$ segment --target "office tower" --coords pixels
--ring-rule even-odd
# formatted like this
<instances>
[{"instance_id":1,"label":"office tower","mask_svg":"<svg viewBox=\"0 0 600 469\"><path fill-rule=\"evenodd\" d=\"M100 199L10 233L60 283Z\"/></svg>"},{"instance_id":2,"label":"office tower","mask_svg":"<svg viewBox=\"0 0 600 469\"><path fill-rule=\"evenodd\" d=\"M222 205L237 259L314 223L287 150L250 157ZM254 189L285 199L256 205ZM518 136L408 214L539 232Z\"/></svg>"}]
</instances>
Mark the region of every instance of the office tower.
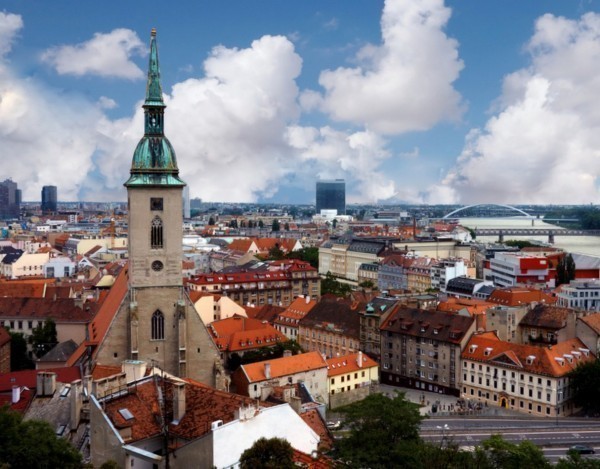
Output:
<instances>
[{"instance_id":1,"label":"office tower","mask_svg":"<svg viewBox=\"0 0 600 469\"><path fill-rule=\"evenodd\" d=\"M42 213L53 213L57 212L57 186L43 186L41 193L41 207Z\"/></svg>"},{"instance_id":2,"label":"office tower","mask_svg":"<svg viewBox=\"0 0 600 469\"><path fill-rule=\"evenodd\" d=\"M345 192L345 181L342 179L337 179L333 180L327 180L317 181L316 186L316 213L319 214L321 210L337 210L338 215L345 215L346 211Z\"/></svg>"},{"instance_id":3,"label":"office tower","mask_svg":"<svg viewBox=\"0 0 600 469\"><path fill-rule=\"evenodd\" d=\"M0 219L6 219L19 218L20 212L21 193L17 186L17 184L10 179L0 182Z\"/></svg>"}]
</instances>

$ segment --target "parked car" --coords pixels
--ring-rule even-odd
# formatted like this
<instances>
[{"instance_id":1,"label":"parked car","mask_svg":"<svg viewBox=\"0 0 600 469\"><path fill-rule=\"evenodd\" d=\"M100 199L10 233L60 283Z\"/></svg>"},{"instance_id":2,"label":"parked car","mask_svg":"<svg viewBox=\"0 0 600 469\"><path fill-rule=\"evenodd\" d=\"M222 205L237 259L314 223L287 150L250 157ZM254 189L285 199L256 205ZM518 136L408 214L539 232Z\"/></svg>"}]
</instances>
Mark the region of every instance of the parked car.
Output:
<instances>
[{"instance_id":1,"label":"parked car","mask_svg":"<svg viewBox=\"0 0 600 469\"><path fill-rule=\"evenodd\" d=\"M341 424L342 423L338 420L336 421L328 421L327 424L327 428L331 430L336 430L340 428Z\"/></svg>"},{"instance_id":2,"label":"parked car","mask_svg":"<svg viewBox=\"0 0 600 469\"><path fill-rule=\"evenodd\" d=\"M575 445L570 447L570 451L572 451L576 452L580 454L595 454L595 450L592 447L584 445Z\"/></svg>"}]
</instances>

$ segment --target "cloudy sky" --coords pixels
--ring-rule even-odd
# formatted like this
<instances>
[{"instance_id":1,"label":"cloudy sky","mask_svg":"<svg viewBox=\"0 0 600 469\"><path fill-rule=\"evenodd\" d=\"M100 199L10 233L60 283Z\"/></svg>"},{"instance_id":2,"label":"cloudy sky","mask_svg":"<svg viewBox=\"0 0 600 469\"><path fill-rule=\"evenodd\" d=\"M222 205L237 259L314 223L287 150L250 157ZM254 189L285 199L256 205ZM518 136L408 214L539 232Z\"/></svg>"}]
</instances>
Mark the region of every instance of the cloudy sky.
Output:
<instances>
[{"instance_id":1,"label":"cloudy sky","mask_svg":"<svg viewBox=\"0 0 600 469\"><path fill-rule=\"evenodd\" d=\"M0 179L11 178L22 188L24 200L39 200L42 185L58 185L59 200L126 200L124 187L135 146L143 132L141 103L144 97L150 29L157 27L166 114L166 134L176 149L181 176L190 185L190 195L207 201L312 203L316 179L346 178L348 202L383 203L600 203L600 5L598 0L490 0L482 1L436 0L308 0L289 2L274 0L95 2L56 0L3 0L0 12Z\"/></svg>"}]
</instances>

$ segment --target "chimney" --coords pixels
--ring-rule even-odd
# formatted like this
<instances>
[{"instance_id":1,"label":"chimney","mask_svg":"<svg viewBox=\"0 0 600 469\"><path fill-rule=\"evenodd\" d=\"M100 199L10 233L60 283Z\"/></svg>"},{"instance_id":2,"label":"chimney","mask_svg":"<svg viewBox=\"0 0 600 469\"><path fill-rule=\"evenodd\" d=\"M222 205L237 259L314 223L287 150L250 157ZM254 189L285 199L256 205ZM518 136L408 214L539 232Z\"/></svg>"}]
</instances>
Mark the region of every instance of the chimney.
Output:
<instances>
[{"instance_id":1,"label":"chimney","mask_svg":"<svg viewBox=\"0 0 600 469\"><path fill-rule=\"evenodd\" d=\"M173 392L173 420L178 423L183 417L185 415L186 409L185 383L174 383Z\"/></svg>"},{"instance_id":2,"label":"chimney","mask_svg":"<svg viewBox=\"0 0 600 469\"><path fill-rule=\"evenodd\" d=\"M82 390L83 392L83 384L81 380L76 380L71 383L70 400L70 427L71 431L75 431L79 425L80 421L81 412L83 405Z\"/></svg>"},{"instance_id":3,"label":"chimney","mask_svg":"<svg viewBox=\"0 0 600 469\"><path fill-rule=\"evenodd\" d=\"M358 354L357 360L357 364L359 368L362 368L363 362L363 360L362 351L359 351Z\"/></svg>"},{"instance_id":4,"label":"chimney","mask_svg":"<svg viewBox=\"0 0 600 469\"><path fill-rule=\"evenodd\" d=\"M292 355L292 351L288 349L285 349L283 353L283 357L291 357Z\"/></svg>"},{"instance_id":5,"label":"chimney","mask_svg":"<svg viewBox=\"0 0 600 469\"><path fill-rule=\"evenodd\" d=\"M21 393L21 388L18 386L13 386L12 389L12 404L15 404L19 402L20 401Z\"/></svg>"},{"instance_id":6,"label":"chimney","mask_svg":"<svg viewBox=\"0 0 600 469\"><path fill-rule=\"evenodd\" d=\"M56 390L56 373L50 372L40 372L37 374L36 387L36 391L37 395L41 397L46 396L52 396Z\"/></svg>"},{"instance_id":7,"label":"chimney","mask_svg":"<svg viewBox=\"0 0 600 469\"><path fill-rule=\"evenodd\" d=\"M271 379L271 374L270 363L265 363L264 366L264 372L266 379Z\"/></svg>"}]
</instances>

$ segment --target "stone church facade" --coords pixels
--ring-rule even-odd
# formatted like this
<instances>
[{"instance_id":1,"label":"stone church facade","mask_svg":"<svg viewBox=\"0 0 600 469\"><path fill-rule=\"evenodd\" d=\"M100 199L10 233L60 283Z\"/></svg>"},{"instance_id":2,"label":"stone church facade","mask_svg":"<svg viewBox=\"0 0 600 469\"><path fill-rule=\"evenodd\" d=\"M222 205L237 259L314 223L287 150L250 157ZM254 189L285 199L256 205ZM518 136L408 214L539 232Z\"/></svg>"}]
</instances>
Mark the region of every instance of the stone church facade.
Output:
<instances>
[{"instance_id":1,"label":"stone church facade","mask_svg":"<svg viewBox=\"0 0 600 469\"><path fill-rule=\"evenodd\" d=\"M164 133L164 104L160 80L156 34L153 29L144 111L144 134L134 153L129 178L125 184L128 194L129 264L128 268L129 290L112 322L96 356L98 364L120 366L123 360L142 360L151 365L155 365L176 376L187 377L221 389L225 387L225 376L218 351L183 287L182 264L182 227L183 223L182 192L186 184L180 179L174 150Z\"/></svg>"}]
</instances>

